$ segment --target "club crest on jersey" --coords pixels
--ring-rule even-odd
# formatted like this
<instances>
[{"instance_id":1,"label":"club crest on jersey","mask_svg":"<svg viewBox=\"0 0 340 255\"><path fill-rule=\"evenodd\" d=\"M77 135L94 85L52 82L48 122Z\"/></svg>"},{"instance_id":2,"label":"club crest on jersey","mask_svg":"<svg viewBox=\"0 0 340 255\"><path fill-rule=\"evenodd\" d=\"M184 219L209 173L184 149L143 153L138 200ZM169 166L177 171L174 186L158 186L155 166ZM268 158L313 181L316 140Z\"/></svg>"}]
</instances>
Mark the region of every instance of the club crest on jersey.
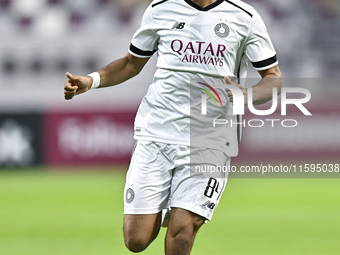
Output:
<instances>
[{"instance_id":1,"label":"club crest on jersey","mask_svg":"<svg viewBox=\"0 0 340 255\"><path fill-rule=\"evenodd\" d=\"M225 38L229 35L230 31L230 30L227 24L223 23L219 23L215 26L214 30L215 34L219 37L221 38Z\"/></svg>"}]
</instances>

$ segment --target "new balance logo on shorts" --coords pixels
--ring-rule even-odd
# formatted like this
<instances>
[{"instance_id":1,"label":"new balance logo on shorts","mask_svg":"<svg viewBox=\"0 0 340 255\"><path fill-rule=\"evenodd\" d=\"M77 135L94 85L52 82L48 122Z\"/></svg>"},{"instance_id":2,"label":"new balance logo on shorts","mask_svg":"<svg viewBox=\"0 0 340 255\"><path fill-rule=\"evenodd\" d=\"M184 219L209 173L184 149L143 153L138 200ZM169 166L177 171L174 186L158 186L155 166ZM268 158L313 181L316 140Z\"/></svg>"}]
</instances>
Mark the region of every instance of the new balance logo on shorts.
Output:
<instances>
[{"instance_id":1,"label":"new balance logo on shorts","mask_svg":"<svg viewBox=\"0 0 340 255\"><path fill-rule=\"evenodd\" d=\"M185 24L184 22L175 22L171 29L183 29Z\"/></svg>"},{"instance_id":2,"label":"new balance logo on shorts","mask_svg":"<svg viewBox=\"0 0 340 255\"><path fill-rule=\"evenodd\" d=\"M215 203L214 203L209 200L207 201L203 204L201 205L206 206L210 209L214 209L215 205Z\"/></svg>"}]
</instances>

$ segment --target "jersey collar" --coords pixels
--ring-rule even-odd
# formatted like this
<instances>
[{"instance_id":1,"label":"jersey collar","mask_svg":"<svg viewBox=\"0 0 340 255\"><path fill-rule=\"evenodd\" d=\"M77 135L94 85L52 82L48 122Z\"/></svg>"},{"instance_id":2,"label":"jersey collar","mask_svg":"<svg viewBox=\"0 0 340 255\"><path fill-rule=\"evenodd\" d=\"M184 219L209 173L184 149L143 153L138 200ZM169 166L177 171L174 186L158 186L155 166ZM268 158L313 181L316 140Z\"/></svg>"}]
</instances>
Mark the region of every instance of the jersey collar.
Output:
<instances>
[{"instance_id":1,"label":"jersey collar","mask_svg":"<svg viewBox=\"0 0 340 255\"><path fill-rule=\"evenodd\" d=\"M200 11L207 11L213 8L214 8L219 5L223 2L225 1L223 0L218 0L215 2L209 5L204 8L203 8L190 0L184 0L185 2L194 8Z\"/></svg>"}]
</instances>

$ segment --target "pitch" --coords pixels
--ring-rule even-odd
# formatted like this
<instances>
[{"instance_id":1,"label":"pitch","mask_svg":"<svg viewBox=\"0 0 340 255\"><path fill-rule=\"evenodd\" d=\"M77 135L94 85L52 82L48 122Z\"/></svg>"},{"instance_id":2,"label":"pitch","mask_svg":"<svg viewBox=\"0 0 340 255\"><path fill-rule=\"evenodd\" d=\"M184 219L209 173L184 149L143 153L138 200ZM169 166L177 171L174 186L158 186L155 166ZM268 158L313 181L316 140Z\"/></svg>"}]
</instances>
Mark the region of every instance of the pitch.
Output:
<instances>
[{"instance_id":1,"label":"pitch","mask_svg":"<svg viewBox=\"0 0 340 255\"><path fill-rule=\"evenodd\" d=\"M122 231L123 191L125 172L121 168L111 172L106 169L81 171L75 170L52 171L47 168L27 171L0 171L0 254L9 255L59 255L63 254L78 255L91 255L95 254L108 255L117 254L121 255L132 254L124 246ZM339 254L340 248L339 240L340 236L340 179L229 179L225 193L211 222L203 226L196 240L192 253L194 255L205 255L209 254L220 255L226 254L239 255L299 255L303 254L314 255L332 255ZM163 254L163 241L165 232L163 228L158 237L143 254Z\"/></svg>"}]
</instances>

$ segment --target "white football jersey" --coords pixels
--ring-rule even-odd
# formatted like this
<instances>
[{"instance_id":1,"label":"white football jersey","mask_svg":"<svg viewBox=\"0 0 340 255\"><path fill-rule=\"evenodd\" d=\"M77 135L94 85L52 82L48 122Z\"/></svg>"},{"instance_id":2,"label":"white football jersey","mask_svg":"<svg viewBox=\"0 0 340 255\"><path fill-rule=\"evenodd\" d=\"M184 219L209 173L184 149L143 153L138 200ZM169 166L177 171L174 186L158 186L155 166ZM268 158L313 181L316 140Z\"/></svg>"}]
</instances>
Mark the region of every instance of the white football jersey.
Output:
<instances>
[{"instance_id":1,"label":"white football jersey","mask_svg":"<svg viewBox=\"0 0 340 255\"><path fill-rule=\"evenodd\" d=\"M223 78L227 75L235 82L239 82L239 78L246 78L248 58L256 70L265 70L278 64L275 51L265 26L259 14L250 6L239 0L218 0L204 9L189 0L158 0L152 2L144 14L141 26L134 35L129 48L130 54L142 58L149 58L157 51L157 71L147 93L140 104L135 121L135 139L156 141L166 143L213 148L224 151L228 156L237 156L242 125L235 125L241 118L232 114L232 106L228 99L224 89L217 88L219 84L224 82ZM206 102L208 110L206 114L202 114L202 94L208 95ZM214 126L214 119L223 119L228 120L229 124ZM230 125L231 120L234 125Z\"/></svg>"}]
</instances>

